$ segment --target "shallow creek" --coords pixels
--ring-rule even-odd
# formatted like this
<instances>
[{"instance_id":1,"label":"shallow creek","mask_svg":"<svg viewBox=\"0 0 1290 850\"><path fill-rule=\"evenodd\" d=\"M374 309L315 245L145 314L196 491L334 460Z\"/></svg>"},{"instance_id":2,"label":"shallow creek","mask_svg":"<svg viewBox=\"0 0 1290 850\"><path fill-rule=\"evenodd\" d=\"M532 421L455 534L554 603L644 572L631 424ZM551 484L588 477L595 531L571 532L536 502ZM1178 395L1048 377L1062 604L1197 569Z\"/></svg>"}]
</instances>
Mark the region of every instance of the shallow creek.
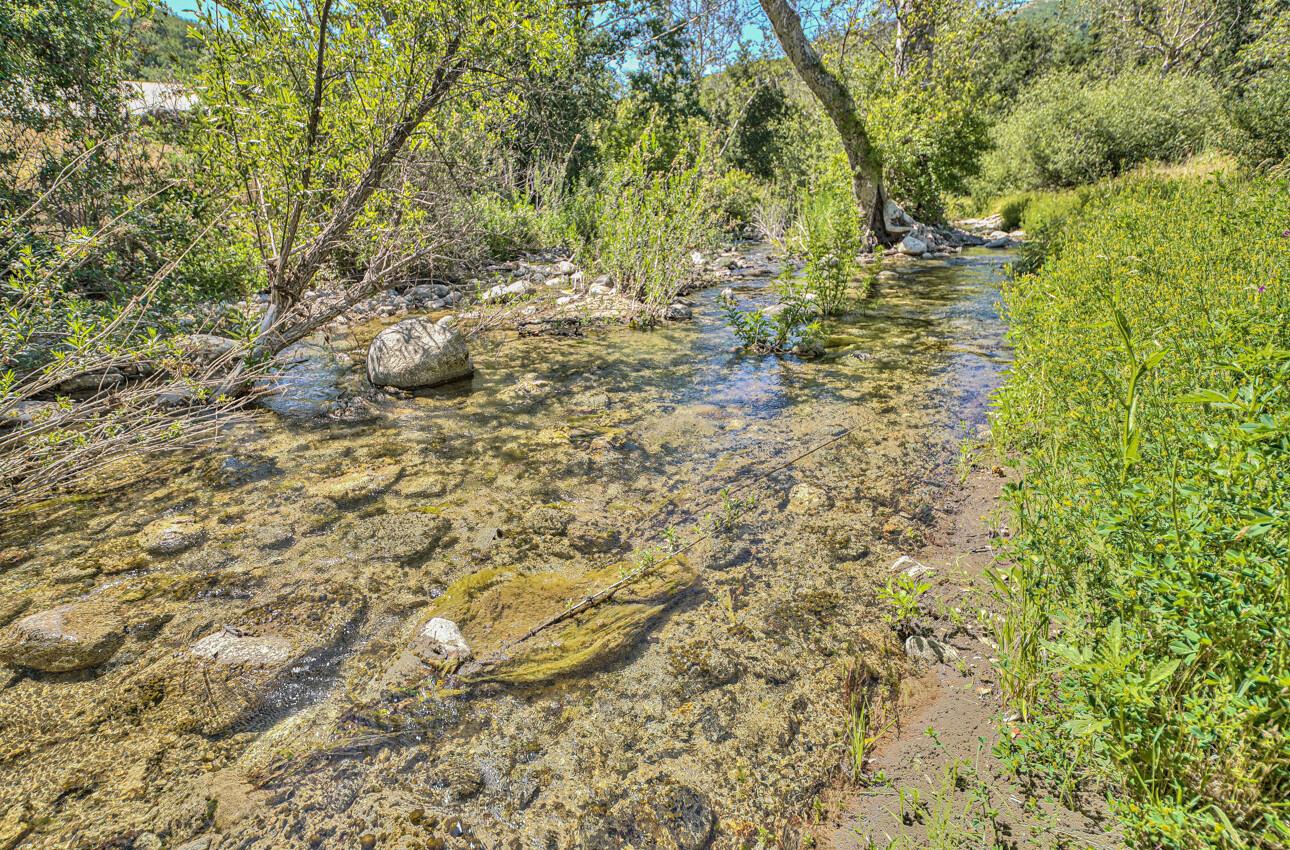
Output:
<instances>
[{"instance_id":1,"label":"shallow creek","mask_svg":"<svg viewBox=\"0 0 1290 850\"><path fill-rule=\"evenodd\" d=\"M57 607L108 636L103 664L71 673L0 669L0 850L15 846L149 848L391 847L587 848L736 846L764 831L784 835L842 763L846 721L841 688L850 670L890 684L906 663L875 596L896 556L920 541L963 436L975 434L1006 360L995 302L1003 255L971 252L949 260L900 264L883 273L878 292L829 325L831 354L817 360L736 355L713 288L694 293L695 320L648 331L614 330L573 338L476 339L473 380L384 404L377 420L359 425L295 423L265 413L238 427L212 451L158 463L139 480L99 498L45 509L0 536L0 626ZM481 664L433 667L415 654L418 629L434 615L454 620ZM644 562L683 546L690 547L600 605L515 644L524 632ZM728 281L747 305L771 301L765 270ZM772 469L847 430L852 433L776 472ZM337 341L360 361L367 336Z\"/></svg>"}]
</instances>

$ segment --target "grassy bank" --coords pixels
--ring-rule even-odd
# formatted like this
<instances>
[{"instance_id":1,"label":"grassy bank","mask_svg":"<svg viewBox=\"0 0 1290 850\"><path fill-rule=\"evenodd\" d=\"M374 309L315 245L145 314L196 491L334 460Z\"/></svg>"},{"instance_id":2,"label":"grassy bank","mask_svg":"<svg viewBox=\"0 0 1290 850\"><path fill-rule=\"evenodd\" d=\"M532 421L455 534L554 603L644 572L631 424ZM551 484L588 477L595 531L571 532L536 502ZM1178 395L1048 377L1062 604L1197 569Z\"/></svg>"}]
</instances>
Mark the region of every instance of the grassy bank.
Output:
<instances>
[{"instance_id":1,"label":"grassy bank","mask_svg":"<svg viewBox=\"0 0 1290 850\"><path fill-rule=\"evenodd\" d=\"M1018 769L1072 791L1080 787L1105 789L1133 847L1286 847L1290 840L1290 493L1290 189L1285 182L1137 178L1102 196L1082 197L1036 273L1016 277L1005 288L1006 311L1016 352L1015 368L997 400L995 436L1022 461L1025 479L1008 493L1013 513L1012 565L996 583L1008 611L1000 630L1003 682L1023 721L1007 755Z\"/></svg>"}]
</instances>

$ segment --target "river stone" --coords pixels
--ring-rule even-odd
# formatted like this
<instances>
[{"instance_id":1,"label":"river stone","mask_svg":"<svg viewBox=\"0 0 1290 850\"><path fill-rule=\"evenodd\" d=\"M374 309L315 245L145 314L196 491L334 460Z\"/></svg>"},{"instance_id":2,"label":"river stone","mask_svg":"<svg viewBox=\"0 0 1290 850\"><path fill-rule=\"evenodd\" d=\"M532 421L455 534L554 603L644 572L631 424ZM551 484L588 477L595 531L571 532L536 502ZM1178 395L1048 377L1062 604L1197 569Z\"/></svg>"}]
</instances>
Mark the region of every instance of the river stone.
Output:
<instances>
[{"instance_id":1,"label":"river stone","mask_svg":"<svg viewBox=\"0 0 1290 850\"><path fill-rule=\"evenodd\" d=\"M189 651L194 655L227 666L245 666L263 668L281 665L291 657L291 643L281 637L244 635L226 628L203 638L191 646Z\"/></svg>"},{"instance_id":2,"label":"river stone","mask_svg":"<svg viewBox=\"0 0 1290 850\"><path fill-rule=\"evenodd\" d=\"M294 542L294 534L290 526L278 524L273 524L256 528L251 535L252 542L259 548L266 550L273 550L285 548Z\"/></svg>"},{"instance_id":3,"label":"river stone","mask_svg":"<svg viewBox=\"0 0 1290 850\"><path fill-rule=\"evenodd\" d=\"M944 662L948 663L958 660L958 654L956 650L935 639L918 635L912 635L905 641L905 650L908 657L913 660L920 661L933 665Z\"/></svg>"},{"instance_id":4,"label":"river stone","mask_svg":"<svg viewBox=\"0 0 1290 850\"><path fill-rule=\"evenodd\" d=\"M668 306L664 313L664 319L671 321L682 321L692 318L692 310L689 306L682 303L675 303Z\"/></svg>"},{"instance_id":5,"label":"river stone","mask_svg":"<svg viewBox=\"0 0 1290 850\"><path fill-rule=\"evenodd\" d=\"M826 510L831 506L831 499L825 491L818 487L808 484L798 484L792 488L789 495L788 510L799 513L815 513Z\"/></svg>"},{"instance_id":6,"label":"river stone","mask_svg":"<svg viewBox=\"0 0 1290 850\"><path fill-rule=\"evenodd\" d=\"M6 626L27 610L30 604L30 599L24 596L10 595L0 600L0 628Z\"/></svg>"},{"instance_id":7,"label":"river stone","mask_svg":"<svg viewBox=\"0 0 1290 850\"><path fill-rule=\"evenodd\" d=\"M913 558L903 555L892 564L891 572L900 572L910 578L917 578L923 575L933 572L930 568Z\"/></svg>"},{"instance_id":8,"label":"river stone","mask_svg":"<svg viewBox=\"0 0 1290 850\"><path fill-rule=\"evenodd\" d=\"M11 547L0 550L0 573L20 565L30 557L30 553L26 550L18 547Z\"/></svg>"},{"instance_id":9,"label":"river stone","mask_svg":"<svg viewBox=\"0 0 1290 850\"><path fill-rule=\"evenodd\" d=\"M928 246L926 242L918 237L911 234L905 236L897 246L897 250L901 253L910 256L920 256L928 251Z\"/></svg>"},{"instance_id":10,"label":"river stone","mask_svg":"<svg viewBox=\"0 0 1290 850\"><path fill-rule=\"evenodd\" d=\"M369 379L373 385L410 389L435 386L470 376L473 372L473 365L464 338L449 326L436 324L423 319L408 319L382 331L373 341L368 351L367 366Z\"/></svg>"},{"instance_id":11,"label":"river stone","mask_svg":"<svg viewBox=\"0 0 1290 850\"><path fill-rule=\"evenodd\" d=\"M563 536L568 530L573 518L568 512L548 505L538 505L529 510L525 516L525 525L535 533L546 536Z\"/></svg>"},{"instance_id":12,"label":"river stone","mask_svg":"<svg viewBox=\"0 0 1290 850\"><path fill-rule=\"evenodd\" d=\"M488 289L480 295L480 301L485 304L491 304L504 302L514 298L528 296L533 290L532 285L524 281L518 281L510 284L498 284Z\"/></svg>"},{"instance_id":13,"label":"river stone","mask_svg":"<svg viewBox=\"0 0 1290 850\"><path fill-rule=\"evenodd\" d=\"M193 517L181 516L155 521L143 529L138 536L140 546L147 552L154 555L173 555L187 550L205 541L206 532Z\"/></svg>"},{"instance_id":14,"label":"river stone","mask_svg":"<svg viewBox=\"0 0 1290 850\"><path fill-rule=\"evenodd\" d=\"M315 493L339 505L349 505L371 499L389 489L398 479L402 471L400 466L390 464L381 467L357 470L329 479L313 489Z\"/></svg>"},{"instance_id":15,"label":"river stone","mask_svg":"<svg viewBox=\"0 0 1290 850\"><path fill-rule=\"evenodd\" d=\"M446 519L422 511L404 511L359 519L344 537L344 545L349 555L356 560L367 562L380 561L411 565L424 560L442 544L452 527Z\"/></svg>"},{"instance_id":16,"label":"river stone","mask_svg":"<svg viewBox=\"0 0 1290 850\"><path fill-rule=\"evenodd\" d=\"M288 347L274 357L268 374L254 383L254 396L259 405L282 416L303 420L311 420L331 413L342 395L340 383L349 372L349 364L327 345L305 340Z\"/></svg>"},{"instance_id":17,"label":"river stone","mask_svg":"<svg viewBox=\"0 0 1290 850\"><path fill-rule=\"evenodd\" d=\"M185 358L202 365L210 365L228 357L242 345L239 341L213 334L197 333L178 337L175 342L176 347Z\"/></svg>"},{"instance_id":18,"label":"river stone","mask_svg":"<svg viewBox=\"0 0 1290 850\"><path fill-rule=\"evenodd\" d=\"M57 387L58 393L73 394L94 393L111 389L126 380L124 373L115 367L108 367L98 371L83 373L64 380Z\"/></svg>"},{"instance_id":19,"label":"river stone","mask_svg":"<svg viewBox=\"0 0 1290 850\"><path fill-rule=\"evenodd\" d=\"M471 651L460 630L453 621L440 617L433 617L419 631L413 641L411 649L417 656L428 663L465 659L471 657Z\"/></svg>"},{"instance_id":20,"label":"river stone","mask_svg":"<svg viewBox=\"0 0 1290 850\"><path fill-rule=\"evenodd\" d=\"M68 672L93 668L109 660L122 645L125 635L125 623L114 612L100 605L72 603L27 616L11 625L0 647L0 661L45 672Z\"/></svg>"}]
</instances>

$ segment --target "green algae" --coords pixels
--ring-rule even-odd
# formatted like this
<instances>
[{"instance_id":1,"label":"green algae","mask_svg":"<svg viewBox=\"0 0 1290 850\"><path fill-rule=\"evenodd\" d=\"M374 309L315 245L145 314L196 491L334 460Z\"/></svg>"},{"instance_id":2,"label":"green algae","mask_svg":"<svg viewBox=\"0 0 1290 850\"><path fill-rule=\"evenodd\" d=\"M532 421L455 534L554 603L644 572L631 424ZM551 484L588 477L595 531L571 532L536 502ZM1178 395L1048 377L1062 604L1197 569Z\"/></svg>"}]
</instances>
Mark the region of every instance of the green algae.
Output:
<instances>
[{"instance_id":1,"label":"green algae","mask_svg":"<svg viewBox=\"0 0 1290 850\"><path fill-rule=\"evenodd\" d=\"M537 684L587 672L619 658L699 576L682 555L663 563L604 600L562 622L550 626L525 639L536 628L619 580L629 565L613 564L574 575L553 571L521 574L501 569L484 569L452 584L421 619L417 627L438 616L457 623L481 666L464 677L469 681Z\"/></svg>"}]
</instances>

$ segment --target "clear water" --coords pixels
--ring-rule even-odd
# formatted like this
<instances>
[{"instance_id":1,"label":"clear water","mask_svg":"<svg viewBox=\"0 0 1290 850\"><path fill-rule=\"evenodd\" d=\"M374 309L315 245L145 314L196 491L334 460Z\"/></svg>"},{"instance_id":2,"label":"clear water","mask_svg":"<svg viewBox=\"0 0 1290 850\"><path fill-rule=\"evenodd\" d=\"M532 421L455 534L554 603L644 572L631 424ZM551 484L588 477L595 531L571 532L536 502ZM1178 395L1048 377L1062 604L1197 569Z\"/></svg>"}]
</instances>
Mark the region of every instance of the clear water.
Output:
<instances>
[{"instance_id":1,"label":"clear water","mask_svg":"<svg viewBox=\"0 0 1290 850\"><path fill-rule=\"evenodd\" d=\"M377 421L361 425L296 424L264 413L208 452L156 462L95 499L50 507L2 531L14 565L0 574L4 621L72 602L122 625L126 637L110 662L90 672L9 674L0 693L0 846L145 847L155 834L168 848L207 835L224 847L695 847L788 828L843 760L842 678L858 663L885 681L903 664L875 595L895 557L917 546L962 438L976 433L1007 360L995 304L1003 255L978 253L946 261L892 266L876 294L827 327L838 347L816 361L736 354L713 288L694 294L695 320L650 331L614 330L573 338L482 337L472 343L477 371L472 381L387 403ZM498 677L408 674L405 651L419 622L450 605L472 576L496 582L461 610L465 635L479 655L501 648ZM632 567L645 551L692 544L657 580L516 648L509 640ZM289 647L287 660L262 666L223 664L193 654L192 645L227 626L228 637ZM204 541L174 556L146 555L138 536L151 522L179 517L202 528ZM768 272L732 284L745 302L770 301ZM851 434L783 469L768 471L849 429ZM361 354L372 327L338 343ZM723 509L723 487L753 502Z\"/></svg>"}]
</instances>

